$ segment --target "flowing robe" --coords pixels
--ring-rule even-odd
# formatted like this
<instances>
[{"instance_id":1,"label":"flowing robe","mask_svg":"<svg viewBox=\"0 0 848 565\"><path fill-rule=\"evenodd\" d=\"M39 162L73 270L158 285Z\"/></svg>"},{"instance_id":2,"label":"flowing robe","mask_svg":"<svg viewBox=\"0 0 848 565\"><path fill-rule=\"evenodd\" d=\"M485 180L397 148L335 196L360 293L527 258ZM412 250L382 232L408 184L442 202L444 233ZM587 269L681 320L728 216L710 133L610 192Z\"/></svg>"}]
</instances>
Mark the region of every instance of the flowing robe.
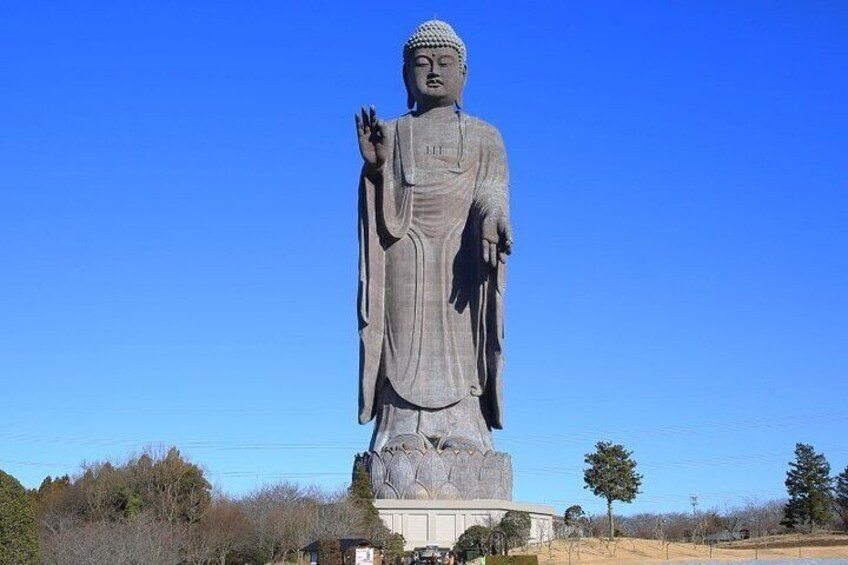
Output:
<instances>
[{"instance_id":1,"label":"flowing robe","mask_svg":"<svg viewBox=\"0 0 848 565\"><path fill-rule=\"evenodd\" d=\"M378 449L395 435L413 432L425 435L474 435L475 424L481 435L469 438L482 449L491 449L491 428L501 429L502 400L501 395L504 263L493 268L483 263L481 224L486 215L508 216L508 177L503 143L495 127L458 111L450 124L441 124L445 144L423 146L426 134L422 119L407 115L383 125L389 155L380 175L361 174L359 214L360 260L359 313L360 341L360 376L359 421L364 424L377 417L372 449ZM422 428L420 413L449 415L430 432ZM389 408L419 415L414 431L401 423L401 412L389 413ZM465 421L477 417L478 423Z\"/></svg>"}]
</instances>

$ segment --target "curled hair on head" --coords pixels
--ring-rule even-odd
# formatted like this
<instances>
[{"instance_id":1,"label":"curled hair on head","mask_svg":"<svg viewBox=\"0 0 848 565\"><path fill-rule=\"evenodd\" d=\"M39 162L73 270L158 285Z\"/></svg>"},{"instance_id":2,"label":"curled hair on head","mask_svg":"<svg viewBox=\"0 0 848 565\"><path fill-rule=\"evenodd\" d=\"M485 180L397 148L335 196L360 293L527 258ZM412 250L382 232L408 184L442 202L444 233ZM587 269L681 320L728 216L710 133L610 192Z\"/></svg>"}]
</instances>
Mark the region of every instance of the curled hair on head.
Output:
<instances>
[{"instance_id":1,"label":"curled hair on head","mask_svg":"<svg viewBox=\"0 0 848 565\"><path fill-rule=\"evenodd\" d=\"M450 25L443 21L434 19L423 23L417 27L415 31L404 44L403 55L404 65L408 64L410 57L415 50L420 48L449 47L457 52L460 65L464 68L467 63L467 52L465 44Z\"/></svg>"}]
</instances>

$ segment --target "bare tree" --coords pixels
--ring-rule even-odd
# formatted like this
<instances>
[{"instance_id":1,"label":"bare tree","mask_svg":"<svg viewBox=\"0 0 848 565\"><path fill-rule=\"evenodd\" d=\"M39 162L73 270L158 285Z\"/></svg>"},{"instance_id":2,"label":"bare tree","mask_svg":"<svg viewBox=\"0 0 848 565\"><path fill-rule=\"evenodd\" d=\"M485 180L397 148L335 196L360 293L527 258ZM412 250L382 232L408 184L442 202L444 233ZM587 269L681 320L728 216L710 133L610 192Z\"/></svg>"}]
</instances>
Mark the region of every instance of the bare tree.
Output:
<instances>
[{"instance_id":1,"label":"bare tree","mask_svg":"<svg viewBox=\"0 0 848 565\"><path fill-rule=\"evenodd\" d=\"M621 530L628 536L645 539L650 539L654 537L656 528L657 518L658 515L650 513L641 513L628 516L617 517L616 522Z\"/></svg>"},{"instance_id":2,"label":"bare tree","mask_svg":"<svg viewBox=\"0 0 848 565\"><path fill-rule=\"evenodd\" d=\"M664 535L667 540L685 541L691 534L691 517L687 513L679 512L668 513L663 514L664 522Z\"/></svg>"},{"instance_id":3,"label":"bare tree","mask_svg":"<svg viewBox=\"0 0 848 565\"><path fill-rule=\"evenodd\" d=\"M338 492L329 496L319 505L315 509L315 517L313 535L316 539L323 538L333 538L350 537L354 535L369 535L369 532L363 531L363 517L361 511L345 492Z\"/></svg>"},{"instance_id":4,"label":"bare tree","mask_svg":"<svg viewBox=\"0 0 848 565\"><path fill-rule=\"evenodd\" d=\"M592 513L588 513L586 516L585 524L590 537L600 537L607 525L606 520L604 516Z\"/></svg>"},{"instance_id":5,"label":"bare tree","mask_svg":"<svg viewBox=\"0 0 848 565\"><path fill-rule=\"evenodd\" d=\"M174 525L156 521L151 514L141 514L131 519L118 522L96 521L98 522L69 524L48 537L43 547L43 561L45 565L101 565L106 562L112 565L136 565L142 563L154 563L164 565L179 565L185 545L184 529Z\"/></svg>"},{"instance_id":6,"label":"bare tree","mask_svg":"<svg viewBox=\"0 0 848 565\"><path fill-rule=\"evenodd\" d=\"M552 522L543 521L539 523L537 532L539 537L539 541L546 547L548 555L548 562L553 564L553 548L556 537Z\"/></svg>"},{"instance_id":7,"label":"bare tree","mask_svg":"<svg viewBox=\"0 0 848 565\"><path fill-rule=\"evenodd\" d=\"M250 544L257 559L272 562L283 560L293 545L292 538L295 527L292 510L302 501L302 492L298 485L286 482L261 487L246 497L241 503L244 514L251 525L252 534Z\"/></svg>"},{"instance_id":8,"label":"bare tree","mask_svg":"<svg viewBox=\"0 0 848 565\"><path fill-rule=\"evenodd\" d=\"M303 488L295 484L284 482L263 487L253 492L240 502L244 514L251 527L250 545L256 558L269 562L293 558L300 559L300 548L317 539L335 539L357 535L364 535L362 510L351 500L346 489L329 494L315 488Z\"/></svg>"},{"instance_id":9,"label":"bare tree","mask_svg":"<svg viewBox=\"0 0 848 565\"><path fill-rule=\"evenodd\" d=\"M743 524L750 532L752 537L761 537L773 534L782 530L781 522L783 519L783 510L786 502L782 500L773 500L765 501L752 497L747 497L741 510Z\"/></svg>"},{"instance_id":10,"label":"bare tree","mask_svg":"<svg viewBox=\"0 0 848 565\"><path fill-rule=\"evenodd\" d=\"M654 536L661 545L665 544L666 538L666 519L664 515L660 515L656 517L654 532Z\"/></svg>"},{"instance_id":11,"label":"bare tree","mask_svg":"<svg viewBox=\"0 0 848 565\"><path fill-rule=\"evenodd\" d=\"M552 521L553 530L555 539L565 539L568 535L573 529L573 527L567 524L566 521L559 517L555 516Z\"/></svg>"},{"instance_id":12,"label":"bare tree","mask_svg":"<svg viewBox=\"0 0 848 565\"><path fill-rule=\"evenodd\" d=\"M245 541L251 535L251 526L238 503L224 496L216 496L200 523L189 527L189 537L185 560L194 565L204 565L217 563L221 565L225 565L228 556L245 546Z\"/></svg>"}]
</instances>

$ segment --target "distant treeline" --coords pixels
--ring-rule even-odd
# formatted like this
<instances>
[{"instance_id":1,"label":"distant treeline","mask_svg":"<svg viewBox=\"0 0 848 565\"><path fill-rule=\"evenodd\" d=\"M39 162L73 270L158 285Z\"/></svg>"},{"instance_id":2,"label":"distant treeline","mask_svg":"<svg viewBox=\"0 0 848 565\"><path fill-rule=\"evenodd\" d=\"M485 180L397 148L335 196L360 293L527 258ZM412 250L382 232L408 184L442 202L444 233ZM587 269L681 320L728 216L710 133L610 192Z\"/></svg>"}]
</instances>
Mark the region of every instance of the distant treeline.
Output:
<instances>
[{"instance_id":1,"label":"distant treeline","mask_svg":"<svg viewBox=\"0 0 848 565\"><path fill-rule=\"evenodd\" d=\"M385 562L393 561L403 553L403 537L391 534L381 522L373 504L369 478L364 468L358 469L349 488L333 491L287 482L268 484L237 498L214 492L201 467L187 460L176 448L145 451L122 462L85 463L75 476L47 477L38 488L26 492L13 477L0 472L0 548L13 556L11 562L27 562L20 554L47 565L117 565L143 563L183 565L235 565L303 560L301 549L315 540L325 542L342 538L367 538L384 548ZM649 539L711 543L760 538L778 533L844 529L848 523L848 468L832 478L827 460L807 444L796 444L796 457L786 474L787 500L744 500L737 506L720 509L699 509L693 496L691 512L649 513L621 516L587 514L577 505L569 507L542 536L545 540L608 536L614 523L616 535ZM480 531L476 537L466 532L468 544L483 553L486 538ZM630 452L622 449L622 458L629 458ZM8 557L0 552L0 563ZM515 527L516 533L528 528Z\"/></svg>"},{"instance_id":2,"label":"distant treeline","mask_svg":"<svg viewBox=\"0 0 848 565\"><path fill-rule=\"evenodd\" d=\"M366 499L364 503L349 489L331 492L314 487L285 482L264 486L242 497L235 498L214 492L200 467L184 458L176 448L160 452L149 450L120 464L108 462L84 465L79 475L45 479L39 487L29 492L39 527L43 565L116 565L144 563L188 565L264 563L302 559L299 550L314 540L362 537L379 539L388 535Z\"/></svg>"}]
</instances>

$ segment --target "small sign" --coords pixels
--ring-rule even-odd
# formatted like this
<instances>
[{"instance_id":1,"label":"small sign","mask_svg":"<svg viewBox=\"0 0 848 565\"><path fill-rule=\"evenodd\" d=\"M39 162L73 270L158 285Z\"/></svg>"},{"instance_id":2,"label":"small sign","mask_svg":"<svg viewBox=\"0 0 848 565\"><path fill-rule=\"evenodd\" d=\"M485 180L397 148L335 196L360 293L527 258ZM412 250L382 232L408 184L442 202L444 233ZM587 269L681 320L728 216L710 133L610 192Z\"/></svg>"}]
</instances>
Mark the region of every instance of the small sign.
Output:
<instances>
[{"instance_id":1,"label":"small sign","mask_svg":"<svg viewBox=\"0 0 848 565\"><path fill-rule=\"evenodd\" d=\"M373 565L374 561L374 548L356 548L355 559L355 565Z\"/></svg>"}]
</instances>

